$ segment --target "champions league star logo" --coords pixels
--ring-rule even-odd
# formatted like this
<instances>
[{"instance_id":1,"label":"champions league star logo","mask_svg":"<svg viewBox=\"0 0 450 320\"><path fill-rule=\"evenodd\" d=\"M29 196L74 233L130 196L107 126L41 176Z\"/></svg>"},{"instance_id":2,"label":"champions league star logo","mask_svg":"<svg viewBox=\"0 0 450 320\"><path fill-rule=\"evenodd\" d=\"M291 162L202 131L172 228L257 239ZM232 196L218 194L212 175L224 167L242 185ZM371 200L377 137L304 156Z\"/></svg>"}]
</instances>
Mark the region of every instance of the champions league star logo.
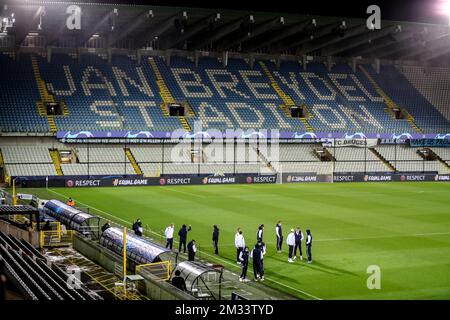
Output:
<instances>
[{"instance_id":1,"label":"champions league star logo","mask_svg":"<svg viewBox=\"0 0 450 320\"><path fill-rule=\"evenodd\" d=\"M313 139L317 138L317 136L316 134L311 132L307 132L299 134L300 133L295 132L292 138L297 139L302 139L306 138L309 139Z\"/></svg>"},{"instance_id":2,"label":"champions league star logo","mask_svg":"<svg viewBox=\"0 0 450 320\"><path fill-rule=\"evenodd\" d=\"M437 139L443 139L441 140L446 139L450 139L450 133L446 134L439 134L434 138Z\"/></svg>"},{"instance_id":3,"label":"champions league star logo","mask_svg":"<svg viewBox=\"0 0 450 320\"><path fill-rule=\"evenodd\" d=\"M392 139L411 139L414 137L409 133L403 133L399 135L394 134L392 135Z\"/></svg>"},{"instance_id":4,"label":"champions league star logo","mask_svg":"<svg viewBox=\"0 0 450 320\"><path fill-rule=\"evenodd\" d=\"M74 133L71 133L70 131L66 133L63 138L69 139L84 138L92 138L95 136L89 131L82 131Z\"/></svg>"},{"instance_id":5,"label":"champions league star logo","mask_svg":"<svg viewBox=\"0 0 450 320\"><path fill-rule=\"evenodd\" d=\"M344 137L344 139L365 139L367 138L365 134L360 132L358 133L350 134L346 133Z\"/></svg>"},{"instance_id":6,"label":"champions league star logo","mask_svg":"<svg viewBox=\"0 0 450 320\"><path fill-rule=\"evenodd\" d=\"M196 132L192 134L191 134L188 132L186 132L183 136L183 138L188 138L186 139L193 138L211 138L211 137L208 132L202 131L198 132Z\"/></svg>"},{"instance_id":7,"label":"champions league star logo","mask_svg":"<svg viewBox=\"0 0 450 320\"><path fill-rule=\"evenodd\" d=\"M263 133L254 131L253 132L246 134L247 133L242 133L241 138L245 139L246 138L254 138L252 137L259 138L265 138L265 135Z\"/></svg>"},{"instance_id":8,"label":"champions league star logo","mask_svg":"<svg viewBox=\"0 0 450 320\"><path fill-rule=\"evenodd\" d=\"M135 138L153 138L154 136L148 131L140 131L134 134L130 131L123 137L132 139Z\"/></svg>"}]
</instances>

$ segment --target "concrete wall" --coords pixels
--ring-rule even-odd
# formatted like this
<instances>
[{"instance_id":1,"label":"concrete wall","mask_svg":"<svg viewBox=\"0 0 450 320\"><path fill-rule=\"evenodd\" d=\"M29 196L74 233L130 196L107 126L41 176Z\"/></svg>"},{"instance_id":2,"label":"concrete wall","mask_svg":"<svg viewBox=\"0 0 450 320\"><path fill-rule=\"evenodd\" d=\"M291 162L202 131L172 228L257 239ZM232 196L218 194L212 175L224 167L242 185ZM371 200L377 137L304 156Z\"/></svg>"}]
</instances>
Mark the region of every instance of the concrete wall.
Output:
<instances>
[{"instance_id":1,"label":"concrete wall","mask_svg":"<svg viewBox=\"0 0 450 320\"><path fill-rule=\"evenodd\" d=\"M1 220L0 221L0 231L13 236L17 238L18 239L23 239L28 242L35 248L39 248L40 246L40 241L39 232L35 231L30 231L24 230L12 225L5 221Z\"/></svg>"}]
</instances>

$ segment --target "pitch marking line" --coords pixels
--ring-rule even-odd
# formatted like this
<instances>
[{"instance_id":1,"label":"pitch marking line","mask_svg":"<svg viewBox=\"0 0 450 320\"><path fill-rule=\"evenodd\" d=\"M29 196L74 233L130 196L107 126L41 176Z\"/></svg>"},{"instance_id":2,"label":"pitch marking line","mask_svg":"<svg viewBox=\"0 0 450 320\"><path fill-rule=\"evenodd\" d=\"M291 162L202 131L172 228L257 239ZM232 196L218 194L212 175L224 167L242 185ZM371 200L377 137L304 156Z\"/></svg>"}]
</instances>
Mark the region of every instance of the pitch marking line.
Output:
<instances>
[{"instance_id":1,"label":"pitch marking line","mask_svg":"<svg viewBox=\"0 0 450 320\"><path fill-rule=\"evenodd\" d=\"M204 198L205 196L200 195L188 192L172 189L172 187L159 187L161 188L165 190L166 190L170 191L184 194L200 198Z\"/></svg>"},{"instance_id":2,"label":"pitch marking line","mask_svg":"<svg viewBox=\"0 0 450 320\"><path fill-rule=\"evenodd\" d=\"M267 280L295 291L310 297L316 300L322 300L322 299L318 297L306 292L292 287L269 278L264 278ZM77 200L77 199L73 198L73 199L78 201L78 203L82 204L91 208L97 211L109 216L126 223L131 225L131 222L110 214L104 211ZM215 257L205 252L203 252L199 250L199 253L201 253L210 257L212 257L224 262L225 263L236 268L238 267L234 264L228 261L218 257ZM50 189L46 189L60 196L67 197L66 195L60 193ZM159 236L162 236L156 232L149 230L150 232ZM175 244L179 241L174 240Z\"/></svg>"}]
</instances>

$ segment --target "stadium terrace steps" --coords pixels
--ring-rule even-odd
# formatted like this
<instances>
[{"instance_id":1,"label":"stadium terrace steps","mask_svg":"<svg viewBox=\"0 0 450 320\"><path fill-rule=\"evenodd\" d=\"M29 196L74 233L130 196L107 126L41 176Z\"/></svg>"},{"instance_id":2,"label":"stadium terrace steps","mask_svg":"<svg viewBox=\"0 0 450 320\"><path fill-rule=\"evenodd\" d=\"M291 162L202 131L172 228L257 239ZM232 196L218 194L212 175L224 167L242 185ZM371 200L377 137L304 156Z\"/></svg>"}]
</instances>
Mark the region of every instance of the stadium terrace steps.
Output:
<instances>
[{"instance_id":1,"label":"stadium terrace steps","mask_svg":"<svg viewBox=\"0 0 450 320\"><path fill-rule=\"evenodd\" d=\"M56 149L49 149L49 152L56 170L58 176L63 176L64 174L62 169L60 160L59 151Z\"/></svg>"},{"instance_id":2,"label":"stadium terrace steps","mask_svg":"<svg viewBox=\"0 0 450 320\"><path fill-rule=\"evenodd\" d=\"M41 99L42 100L37 102L37 106L39 114L44 117L47 117L48 124L50 128L51 133L56 134L57 128L53 115L47 115L45 108L45 103L56 102L53 96L49 94L48 89L47 91L46 85L41 76L38 63L36 58L33 54L31 57L33 71L35 78L37 86ZM66 108L67 110L67 105Z\"/></svg>"},{"instance_id":3,"label":"stadium terrace steps","mask_svg":"<svg viewBox=\"0 0 450 320\"><path fill-rule=\"evenodd\" d=\"M159 94L163 100L163 104L159 105L165 117L166 116L170 116L168 108L168 105L176 103L176 102L171 93L165 82L163 77L155 60L153 57L149 57L148 59L152 69L156 78L156 83L159 89ZM178 118L184 129L189 132L193 129L191 127L183 116L179 116ZM190 107L188 112L189 115L193 115L193 112Z\"/></svg>"},{"instance_id":4,"label":"stadium terrace steps","mask_svg":"<svg viewBox=\"0 0 450 320\"><path fill-rule=\"evenodd\" d=\"M377 156L391 171L396 171L396 168L387 160L383 156L379 151L374 148L368 148L371 152Z\"/></svg>"},{"instance_id":5,"label":"stadium terrace steps","mask_svg":"<svg viewBox=\"0 0 450 320\"><path fill-rule=\"evenodd\" d=\"M292 118L290 113L289 110L289 106L296 106L296 104L294 100L288 95L284 92L275 79L269 69L265 64L264 62L260 61L259 62L260 65L270 82L271 86L282 100L284 104L280 106L284 113L288 118ZM308 122L306 118L300 118L300 121L304 124L307 129L308 132L314 132L314 130L310 123ZM305 110L308 114L309 116L309 113Z\"/></svg>"},{"instance_id":6,"label":"stadium terrace steps","mask_svg":"<svg viewBox=\"0 0 450 320\"><path fill-rule=\"evenodd\" d=\"M143 173L140 167L130 149L131 148L124 148L126 155L132 166L136 174L140 175L144 174Z\"/></svg>"},{"instance_id":7,"label":"stadium terrace steps","mask_svg":"<svg viewBox=\"0 0 450 320\"><path fill-rule=\"evenodd\" d=\"M359 67L360 69L367 78L369 81L373 86L377 93L382 97L390 112L387 112L392 116L390 117L395 118L392 110L395 109L399 109L406 113L405 117L407 121L414 130L418 133L423 133L423 129L419 128L415 121L414 117L404 108L400 108L384 91L378 84L375 80L361 64Z\"/></svg>"},{"instance_id":8,"label":"stadium terrace steps","mask_svg":"<svg viewBox=\"0 0 450 320\"><path fill-rule=\"evenodd\" d=\"M433 152L436 156L436 159L446 167L449 171L450 173L450 161L446 161L440 156L442 155L440 155L433 150Z\"/></svg>"}]
</instances>

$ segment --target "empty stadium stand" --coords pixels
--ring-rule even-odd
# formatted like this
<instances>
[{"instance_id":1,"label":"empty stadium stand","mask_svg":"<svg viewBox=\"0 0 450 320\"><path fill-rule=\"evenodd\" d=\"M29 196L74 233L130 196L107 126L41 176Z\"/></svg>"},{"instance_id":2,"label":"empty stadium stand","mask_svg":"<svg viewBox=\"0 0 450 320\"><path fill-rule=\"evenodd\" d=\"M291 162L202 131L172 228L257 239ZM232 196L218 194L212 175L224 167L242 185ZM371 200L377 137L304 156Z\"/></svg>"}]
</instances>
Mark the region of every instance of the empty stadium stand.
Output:
<instances>
[{"instance_id":1,"label":"empty stadium stand","mask_svg":"<svg viewBox=\"0 0 450 320\"><path fill-rule=\"evenodd\" d=\"M378 75L370 64L361 66L354 71L347 63L335 63L329 69L324 63L311 61L304 66L297 62L282 61L279 69L273 61L260 61L252 66L244 59L229 59L226 68L218 58L201 57L196 65L192 58L172 56L169 67L164 57L143 58L141 64L137 64L134 56L113 55L111 65L103 55L81 54L78 59L70 55L53 53L50 64L45 57L35 54L21 54L16 59L4 54L0 56L0 64L8 74L12 75L12 81L1 78L0 83L5 93L1 98L0 125L5 132L26 132L53 133L57 130L67 131L100 130L142 130L173 131L179 129L194 130L195 121L201 121L202 128L227 129L276 129L295 132L315 131L320 132L428 132L433 133L448 132L449 122L443 115L446 98L438 90L434 95L422 88L428 76L387 65L382 67ZM49 118L36 103L59 102L63 107L62 113ZM306 107L307 115L301 119L292 118L286 110L286 104L293 104ZM173 102L187 105L186 116L168 116L167 104ZM408 119L395 119L389 111L393 103L408 111ZM42 87L43 80L47 86Z\"/></svg>"},{"instance_id":2,"label":"empty stadium stand","mask_svg":"<svg viewBox=\"0 0 450 320\"><path fill-rule=\"evenodd\" d=\"M62 271L55 265L49 266L45 258L35 249L29 244L23 240L19 240L10 235L0 232L0 259L4 260L6 268L6 274L8 277L26 299L35 300L96 300L101 297L88 292L83 285L68 287L68 275L64 276Z\"/></svg>"}]
</instances>

